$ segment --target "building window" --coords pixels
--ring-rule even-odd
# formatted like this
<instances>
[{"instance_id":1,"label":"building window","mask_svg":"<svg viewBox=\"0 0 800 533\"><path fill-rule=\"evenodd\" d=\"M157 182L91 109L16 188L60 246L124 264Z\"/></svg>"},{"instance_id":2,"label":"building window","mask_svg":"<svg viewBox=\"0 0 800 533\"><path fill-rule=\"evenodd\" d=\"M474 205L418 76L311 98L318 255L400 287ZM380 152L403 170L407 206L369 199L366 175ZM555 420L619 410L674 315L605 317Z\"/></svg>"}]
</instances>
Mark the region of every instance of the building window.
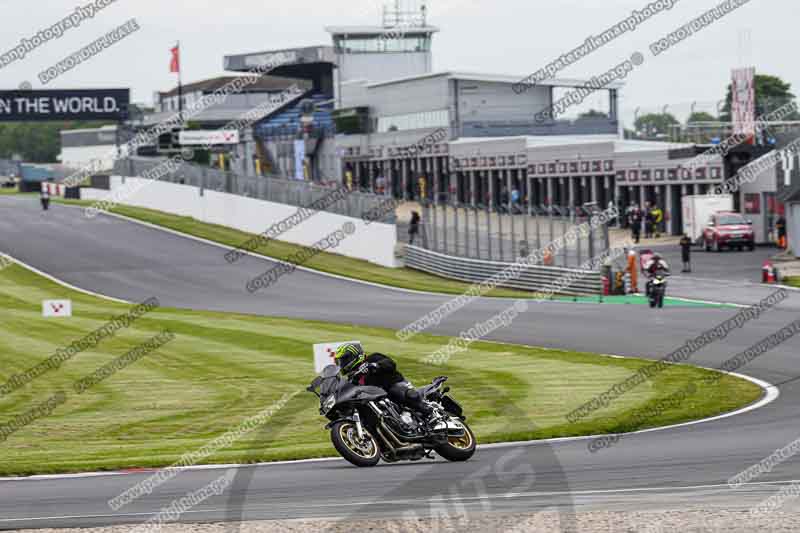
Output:
<instances>
[{"instance_id":1,"label":"building window","mask_svg":"<svg viewBox=\"0 0 800 533\"><path fill-rule=\"evenodd\" d=\"M448 110L439 110L437 111L422 112L400 115L378 117L378 132L385 132L397 130L408 130L432 128L449 128L449 114Z\"/></svg>"},{"instance_id":2,"label":"building window","mask_svg":"<svg viewBox=\"0 0 800 533\"><path fill-rule=\"evenodd\" d=\"M380 35L360 36L347 36L341 35L334 37L334 44L337 54L388 53L405 53L426 52L430 51L431 38L427 35L404 34L404 28L387 28L386 32Z\"/></svg>"}]
</instances>

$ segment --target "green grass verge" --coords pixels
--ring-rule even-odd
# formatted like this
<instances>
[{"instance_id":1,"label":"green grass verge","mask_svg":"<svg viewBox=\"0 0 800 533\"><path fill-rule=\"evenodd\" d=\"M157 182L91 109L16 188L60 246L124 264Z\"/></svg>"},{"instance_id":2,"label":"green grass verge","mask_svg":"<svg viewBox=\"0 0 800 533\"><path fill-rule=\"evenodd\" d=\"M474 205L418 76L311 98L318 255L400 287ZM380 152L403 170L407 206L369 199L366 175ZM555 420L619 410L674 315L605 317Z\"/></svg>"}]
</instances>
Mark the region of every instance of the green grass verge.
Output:
<instances>
[{"instance_id":1,"label":"green grass verge","mask_svg":"<svg viewBox=\"0 0 800 533\"><path fill-rule=\"evenodd\" d=\"M312 321L162 308L149 313L126 328L6 396L0 396L0 424L5 424L62 390L68 399L48 416L36 419L1 442L0 475L85 471L169 465L186 452L194 451L280 399L283 395L303 389L313 377L312 344L318 342L359 339L367 349L392 354L407 377L420 385L440 374L449 375L454 396L462 403L480 443L610 432L629 415L711 372L677 364L577 424L566 423L565 414L645 365L646 361L480 341L439 368L421 363L422 358L447 342L448 338L421 334L408 342L398 344L392 330ZM23 372L106 323L110 316L124 313L129 307L66 289L15 264L0 271L0 385L12 375ZM335 456L314 396L304 391L291 399L262 429L209 456L208 463L228 463ZM762 390L749 382L728 375L708 386L698 382L698 392L686 401L641 424L643 428L716 415L759 399ZM173 332L176 339L79 395L71 385L165 329ZM41 318L42 299L69 298L73 300L73 318Z\"/></svg>"},{"instance_id":2,"label":"green grass verge","mask_svg":"<svg viewBox=\"0 0 800 533\"><path fill-rule=\"evenodd\" d=\"M787 278L783 278L782 283L789 286L796 287L800 288L800 277L785 277Z\"/></svg>"},{"instance_id":3,"label":"green grass verge","mask_svg":"<svg viewBox=\"0 0 800 533\"><path fill-rule=\"evenodd\" d=\"M8 195L17 194L19 193L18 188L17 186L16 186L12 188L0 187L0 195Z\"/></svg>"},{"instance_id":4,"label":"green grass verge","mask_svg":"<svg viewBox=\"0 0 800 533\"><path fill-rule=\"evenodd\" d=\"M467 290L470 284L443 278L407 268L392 269L373 264L366 261L330 253L322 252L304 263L303 266L324 272L391 286L416 290L450 294L462 294ZM179 216L155 210L126 206L116 206L111 212L226 245L235 247L256 237L256 235L223 226L201 222L190 217ZM274 240L253 250L254 252L277 259L286 260L304 248L298 245ZM533 298L535 294L527 291L508 289L496 289L488 293L489 296L502 297ZM88 206L94 202L76 200L57 200L61 203Z\"/></svg>"},{"instance_id":5,"label":"green grass verge","mask_svg":"<svg viewBox=\"0 0 800 533\"><path fill-rule=\"evenodd\" d=\"M361 260L323 252L304 262L303 266L324 272L395 287L446 294L462 294L467 291L471 284L439 277L407 268L390 269ZM227 227L201 222L193 218L169 214L161 211L127 206L116 206L111 212L226 245L235 247L256 237L255 235ZM265 245L261 245L254 251L263 255L277 259L286 260L301 250L302 246L274 240ZM647 305L646 298L636 296L613 298L556 296L551 299L589 303L619 303ZM532 299L537 298L537 293L511 289L499 288L488 292L486 296ZM94 202L77 200L56 200L69 205L89 206ZM692 305L682 301L669 299L665 304L683 306ZM705 306L714 306L709 304L698 304Z\"/></svg>"}]
</instances>

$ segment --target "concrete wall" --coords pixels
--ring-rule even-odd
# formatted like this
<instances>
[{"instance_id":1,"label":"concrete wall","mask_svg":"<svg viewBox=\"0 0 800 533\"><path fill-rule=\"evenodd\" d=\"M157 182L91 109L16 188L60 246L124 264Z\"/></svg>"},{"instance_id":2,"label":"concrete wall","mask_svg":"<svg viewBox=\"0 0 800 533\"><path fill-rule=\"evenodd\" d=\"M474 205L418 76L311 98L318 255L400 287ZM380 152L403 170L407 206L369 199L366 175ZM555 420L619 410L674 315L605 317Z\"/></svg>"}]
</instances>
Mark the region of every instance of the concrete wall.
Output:
<instances>
[{"instance_id":1,"label":"concrete wall","mask_svg":"<svg viewBox=\"0 0 800 533\"><path fill-rule=\"evenodd\" d=\"M800 203L790 203L786 205L787 228L788 244L795 257L800 257Z\"/></svg>"},{"instance_id":2,"label":"concrete wall","mask_svg":"<svg viewBox=\"0 0 800 533\"><path fill-rule=\"evenodd\" d=\"M124 185L120 176L111 176L111 192L97 189L81 189L81 199L97 200L114 199L122 204L153 209L181 216L188 216L200 221L224 226L255 234L262 233L274 224L297 213L298 208L292 206L207 190L200 194L200 189L192 186L155 181L139 178L126 178ZM389 267L399 267L394 255L397 239L395 226L391 224L376 223L366 224L360 219L324 212L319 212L279 236L278 240L309 247L349 222L355 224L355 232L340 242L331 252Z\"/></svg>"},{"instance_id":3,"label":"concrete wall","mask_svg":"<svg viewBox=\"0 0 800 533\"><path fill-rule=\"evenodd\" d=\"M373 117L393 116L420 112L447 109L450 101L450 95L448 91L448 81L446 76L431 76L408 81L401 83L387 83L368 88L366 94L367 100L359 105L369 105Z\"/></svg>"},{"instance_id":4,"label":"concrete wall","mask_svg":"<svg viewBox=\"0 0 800 533\"><path fill-rule=\"evenodd\" d=\"M544 86L531 87L519 94L512 90L512 84L503 82L474 81L464 79L458 80L459 116L463 123L486 121L517 121L521 119L532 119L534 114L544 109L551 105L550 87Z\"/></svg>"},{"instance_id":5,"label":"concrete wall","mask_svg":"<svg viewBox=\"0 0 800 533\"><path fill-rule=\"evenodd\" d=\"M774 166L760 173L755 181L742 183L739 193L740 199L741 213L748 219L753 221L753 228L755 232L756 242L760 244L765 243L774 242L774 239L770 239L768 234L769 226L767 218L767 209L768 203L766 193L773 193L776 191L777 177L777 171ZM745 213L745 194L758 194L759 198L759 213L755 214L751 214Z\"/></svg>"},{"instance_id":6,"label":"concrete wall","mask_svg":"<svg viewBox=\"0 0 800 533\"><path fill-rule=\"evenodd\" d=\"M372 83L393 79L422 75L430 72L432 67L432 59L431 52L399 52L395 53L384 52L380 53L364 53L342 54L337 55L338 67L337 71L342 83L358 79L369 79Z\"/></svg>"},{"instance_id":7,"label":"concrete wall","mask_svg":"<svg viewBox=\"0 0 800 533\"><path fill-rule=\"evenodd\" d=\"M112 168L117 153L116 144L108 145L63 147L59 157L62 164L72 168L81 168L91 163L99 164L101 168ZM101 161L99 163L94 162Z\"/></svg>"}]
</instances>

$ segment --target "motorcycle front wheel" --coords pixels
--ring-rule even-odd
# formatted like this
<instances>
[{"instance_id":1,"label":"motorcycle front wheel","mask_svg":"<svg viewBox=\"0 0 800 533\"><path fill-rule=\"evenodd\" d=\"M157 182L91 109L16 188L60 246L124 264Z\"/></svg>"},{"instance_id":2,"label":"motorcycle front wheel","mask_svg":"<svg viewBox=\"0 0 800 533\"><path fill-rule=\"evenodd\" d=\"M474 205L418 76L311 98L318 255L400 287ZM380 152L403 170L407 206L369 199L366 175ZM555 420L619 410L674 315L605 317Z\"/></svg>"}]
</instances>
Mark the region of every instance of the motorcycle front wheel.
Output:
<instances>
[{"instance_id":1,"label":"motorcycle front wheel","mask_svg":"<svg viewBox=\"0 0 800 533\"><path fill-rule=\"evenodd\" d=\"M341 421L334 424L331 429L331 439L334 446L343 458L352 464L361 467L369 467L377 465L380 460L381 455L379 446L375 438L364 429L364 439L359 439L355 423L348 421Z\"/></svg>"},{"instance_id":2,"label":"motorcycle front wheel","mask_svg":"<svg viewBox=\"0 0 800 533\"><path fill-rule=\"evenodd\" d=\"M449 437L447 442L438 446L435 450L442 457L450 461L465 461L471 458L476 450L476 441L473 433L466 423L461 422L465 429L465 434L460 437Z\"/></svg>"}]
</instances>

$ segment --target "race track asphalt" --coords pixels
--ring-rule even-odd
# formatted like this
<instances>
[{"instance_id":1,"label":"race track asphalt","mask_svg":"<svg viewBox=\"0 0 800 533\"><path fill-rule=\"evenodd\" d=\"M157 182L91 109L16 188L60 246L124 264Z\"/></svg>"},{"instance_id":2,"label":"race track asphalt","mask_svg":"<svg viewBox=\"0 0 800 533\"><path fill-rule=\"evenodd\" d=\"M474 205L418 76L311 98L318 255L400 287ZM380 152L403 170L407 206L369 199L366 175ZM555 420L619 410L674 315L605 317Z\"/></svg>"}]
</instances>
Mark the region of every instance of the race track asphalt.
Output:
<instances>
[{"instance_id":1,"label":"race track asphalt","mask_svg":"<svg viewBox=\"0 0 800 533\"><path fill-rule=\"evenodd\" d=\"M212 497L180 517L183 522L272 518L397 516L437 513L530 512L557 506L566 524L573 510L662 509L692 506L748 508L777 490L778 486L800 479L800 462L794 457L740 489L729 489L726 480L799 437L800 341L795 337L748 364L741 372L780 386L780 397L760 409L715 421L628 436L611 448L590 454L585 440L482 448L471 461L459 464L431 461L357 469L340 460L241 467L225 495ZM249 257L229 266L221 248L108 216L86 219L80 209L57 205L44 214L32 197L0 197L0 250L74 286L135 302L155 295L166 306L305 318L396 328L402 327L450 298L393 290L301 271L284 277L274 286L251 295L243 289L247 280L267 270L271 261ZM652 358L662 357L689 339L735 315L735 308L672 307L654 312L642 306L557 303L536 303L508 328L496 331L488 339L567 349ZM0 529L111 524L144 521L177 498L201 487L226 472L222 469L185 471L148 495L115 512L105 503L149 474L139 473L0 482ZM800 293L793 292L787 301L698 352L689 362L712 368L799 317ZM511 305L509 300L480 299L446 319L430 332L453 336ZM719 287L717 300L747 303L767 296L775 289L731 283ZM690 280L676 283L673 294L699 298Z\"/></svg>"}]
</instances>

